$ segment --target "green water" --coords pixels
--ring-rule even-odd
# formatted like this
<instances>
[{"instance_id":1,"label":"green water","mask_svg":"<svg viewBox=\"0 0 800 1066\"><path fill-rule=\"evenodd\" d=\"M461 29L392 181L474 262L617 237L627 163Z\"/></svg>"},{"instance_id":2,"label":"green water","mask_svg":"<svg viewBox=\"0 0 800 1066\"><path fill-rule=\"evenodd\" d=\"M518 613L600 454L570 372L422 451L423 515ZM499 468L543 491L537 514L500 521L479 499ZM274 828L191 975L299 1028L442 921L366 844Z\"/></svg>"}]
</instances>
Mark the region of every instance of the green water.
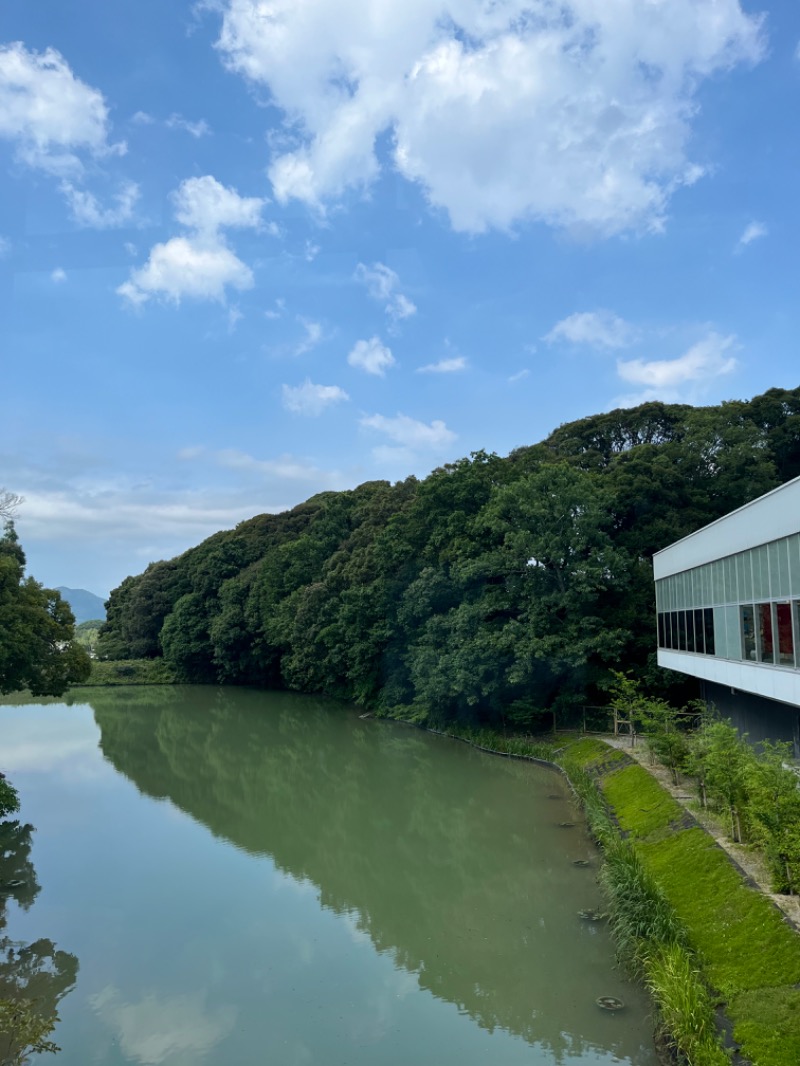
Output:
<instances>
[{"instance_id":1,"label":"green water","mask_svg":"<svg viewBox=\"0 0 800 1066\"><path fill-rule=\"evenodd\" d=\"M618 970L605 924L588 924L576 912L600 905L596 855L561 777L545 768L484 755L458 743L396 724L360 720L355 710L318 699L243 690L180 687L79 690L72 704L0 706L0 766L20 789L23 819L36 826L28 853L6 846L6 861L28 866L0 935L23 945L52 941L43 1001L59 1000L58 1057L40 1056L34 1061L73 1066L136 1064L247 1066L523 1066L655 1063L647 1002ZM611 1015L594 1004L599 995L620 997L627 1009Z\"/></svg>"}]
</instances>

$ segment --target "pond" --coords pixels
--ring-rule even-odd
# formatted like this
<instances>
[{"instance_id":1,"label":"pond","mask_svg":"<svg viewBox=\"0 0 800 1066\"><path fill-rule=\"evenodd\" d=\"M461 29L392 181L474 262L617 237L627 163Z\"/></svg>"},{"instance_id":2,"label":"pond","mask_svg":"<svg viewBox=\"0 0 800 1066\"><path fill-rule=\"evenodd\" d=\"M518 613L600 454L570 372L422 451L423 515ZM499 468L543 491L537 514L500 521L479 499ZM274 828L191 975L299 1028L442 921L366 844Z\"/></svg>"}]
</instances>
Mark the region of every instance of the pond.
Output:
<instances>
[{"instance_id":1,"label":"pond","mask_svg":"<svg viewBox=\"0 0 800 1066\"><path fill-rule=\"evenodd\" d=\"M648 1001L616 966L607 923L586 921L578 912L603 906L596 880L599 859L563 778L545 767L485 755L457 742L395 723L361 719L356 709L319 698L245 690L180 686L76 690L68 704L7 701L0 709L0 766L21 792L21 820L37 828L5 845L6 883L13 885L0 936L16 946L12 962L31 946L46 944L41 1002L59 1003L58 1055L33 1058L62 1066L196 1066L410 1066L527 1066L655 1063ZM627 1006L616 1014L597 1007L600 996L618 997Z\"/></svg>"}]
</instances>

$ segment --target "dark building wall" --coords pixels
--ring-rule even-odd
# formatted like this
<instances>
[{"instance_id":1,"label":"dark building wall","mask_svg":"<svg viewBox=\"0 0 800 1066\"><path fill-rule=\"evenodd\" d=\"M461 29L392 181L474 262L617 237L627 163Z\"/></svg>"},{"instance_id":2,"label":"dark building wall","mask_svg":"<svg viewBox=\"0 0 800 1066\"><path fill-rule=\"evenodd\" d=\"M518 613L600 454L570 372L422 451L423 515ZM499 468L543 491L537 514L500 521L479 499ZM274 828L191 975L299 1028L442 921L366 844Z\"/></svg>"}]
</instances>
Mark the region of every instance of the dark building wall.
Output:
<instances>
[{"instance_id":1,"label":"dark building wall","mask_svg":"<svg viewBox=\"0 0 800 1066\"><path fill-rule=\"evenodd\" d=\"M707 703L714 706L722 718L729 719L740 732L747 733L751 744L762 740L785 741L792 743L795 757L800 758L800 707L779 702L731 688L714 682L704 681L702 685L703 696Z\"/></svg>"}]
</instances>

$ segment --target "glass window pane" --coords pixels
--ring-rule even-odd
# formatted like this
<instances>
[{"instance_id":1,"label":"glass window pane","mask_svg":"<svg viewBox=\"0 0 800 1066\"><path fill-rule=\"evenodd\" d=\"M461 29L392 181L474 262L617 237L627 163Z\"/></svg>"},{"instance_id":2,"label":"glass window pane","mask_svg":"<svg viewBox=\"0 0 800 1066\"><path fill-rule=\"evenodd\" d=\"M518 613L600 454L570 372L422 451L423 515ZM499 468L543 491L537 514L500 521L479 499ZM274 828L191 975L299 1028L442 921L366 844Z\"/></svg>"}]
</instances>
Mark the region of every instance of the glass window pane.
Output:
<instances>
[{"instance_id":1,"label":"glass window pane","mask_svg":"<svg viewBox=\"0 0 800 1066\"><path fill-rule=\"evenodd\" d=\"M678 626L678 648L683 651L687 650L686 616L685 610L677 612Z\"/></svg>"},{"instance_id":2,"label":"glass window pane","mask_svg":"<svg viewBox=\"0 0 800 1066\"><path fill-rule=\"evenodd\" d=\"M723 565L725 585L725 599L727 603L734 603L738 602L738 597L735 565L735 561L733 557L728 557L723 560Z\"/></svg>"},{"instance_id":3,"label":"glass window pane","mask_svg":"<svg viewBox=\"0 0 800 1066\"><path fill-rule=\"evenodd\" d=\"M658 613L657 617L658 633L658 648L665 648L665 634L664 617L663 613Z\"/></svg>"},{"instance_id":4,"label":"glass window pane","mask_svg":"<svg viewBox=\"0 0 800 1066\"><path fill-rule=\"evenodd\" d=\"M723 570L721 561L716 560L712 564L712 602L716 604L724 602L724 591Z\"/></svg>"},{"instance_id":5,"label":"glass window pane","mask_svg":"<svg viewBox=\"0 0 800 1066\"><path fill-rule=\"evenodd\" d=\"M704 626L705 648L706 654L711 655L715 655L715 640L714 627L713 608L705 608L703 612L704 618Z\"/></svg>"},{"instance_id":6,"label":"glass window pane","mask_svg":"<svg viewBox=\"0 0 800 1066\"><path fill-rule=\"evenodd\" d=\"M800 595L800 533L788 538L787 543L789 559L790 579L790 595L795 596Z\"/></svg>"},{"instance_id":7,"label":"glass window pane","mask_svg":"<svg viewBox=\"0 0 800 1066\"><path fill-rule=\"evenodd\" d=\"M788 601L775 604L775 617L777 633L778 661L780 665L794 666L794 647L792 629L792 622L791 605Z\"/></svg>"},{"instance_id":8,"label":"glass window pane","mask_svg":"<svg viewBox=\"0 0 800 1066\"><path fill-rule=\"evenodd\" d=\"M743 659L750 661L755 661L756 657L756 651L754 617L754 608L750 604L741 606L740 611L742 637Z\"/></svg>"},{"instance_id":9,"label":"glass window pane","mask_svg":"<svg viewBox=\"0 0 800 1066\"><path fill-rule=\"evenodd\" d=\"M778 572L778 585L777 590L773 592L773 598L780 598L791 596L791 584L789 570L789 547L788 538L777 542Z\"/></svg>"},{"instance_id":10,"label":"glass window pane","mask_svg":"<svg viewBox=\"0 0 800 1066\"><path fill-rule=\"evenodd\" d=\"M774 661L773 633L770 603L758 603L756 607L757 631L759 658L761 662L770 663Z\"/></svg>"},{"instance_id":11,"label":"glass window pane","mask_svg":"<svg viewBox=\"0 0 800 1066\"><path fill-rule=\"evenodd\" d=\"M705 653L704 640L704 634L703 611L700 609L695 609L693 613L694 617L694 627L695 651L701 653Z\"/></svg>"},{"instance_id":12,"label":"glass window pane","mask_svg":"<svg viewBox=\"0 0 800 1066\"><path fill-rule=\"evenodd\" d=\"M696 649L694 635L694 612L690 610L685 611L686 617L687 650L693 653Z\"/></svg>"},{"instance_id":13,"label":"glass window pane","mask_svg":"<svg viewBox=\"0 0 800 1066\"><path fill-rule=\"evenodd\" d=\"M750 552L743 552L736 557L738 590L738 595L741 603L753 599L752 576Z\"/></svg>"},{"instance_id":14,"label":"glass window pane","mask_svg":"<svg viewBox=\"0 0 800 1066\"><path fill-rule=\"evenodd\" d=\"M769 587L769 575L768 554L766 546L761 546L752 550L754 597L760 599L768 599L770 594Z\"/></svg>"},{"instance_id":15,"label":"glass window pane","mask_svg":"<svg viewBox=\"0 0 800 1066\"><path fill-rule=\"evenodd\" d=\"M710 569L708 565L704 565L700 569L701 581L700 579L701 590L700 592L702 605L710 604L711 600L710 583Z\"/></svg>"}]
</instances>

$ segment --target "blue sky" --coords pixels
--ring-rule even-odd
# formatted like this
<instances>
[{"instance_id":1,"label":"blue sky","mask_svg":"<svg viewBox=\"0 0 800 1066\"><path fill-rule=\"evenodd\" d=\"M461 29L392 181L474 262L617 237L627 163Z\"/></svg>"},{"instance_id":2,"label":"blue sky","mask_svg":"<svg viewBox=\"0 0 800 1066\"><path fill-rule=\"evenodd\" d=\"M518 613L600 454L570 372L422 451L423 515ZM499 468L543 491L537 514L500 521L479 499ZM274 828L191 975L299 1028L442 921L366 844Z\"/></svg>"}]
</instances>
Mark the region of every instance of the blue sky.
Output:
<instances>
[{"instance_id":1,"label":"blue sky","mask_svg":"<svg viewBox=\"0 0 800 1066\"><path fill-rule=\"evenodd\" d=\"M499 453L534 442L565 421L647 399L709 403L797 385L800 6L791 0L762 5L729 0L213 0L197 4L156 0L1 0L0 19L0 485L26 497L17 520L31 573L46 584L84 587L104 595L124 578L258 512L283 510L319 491L418 474L480 448Z\"/></svg>"}]
</instances>

